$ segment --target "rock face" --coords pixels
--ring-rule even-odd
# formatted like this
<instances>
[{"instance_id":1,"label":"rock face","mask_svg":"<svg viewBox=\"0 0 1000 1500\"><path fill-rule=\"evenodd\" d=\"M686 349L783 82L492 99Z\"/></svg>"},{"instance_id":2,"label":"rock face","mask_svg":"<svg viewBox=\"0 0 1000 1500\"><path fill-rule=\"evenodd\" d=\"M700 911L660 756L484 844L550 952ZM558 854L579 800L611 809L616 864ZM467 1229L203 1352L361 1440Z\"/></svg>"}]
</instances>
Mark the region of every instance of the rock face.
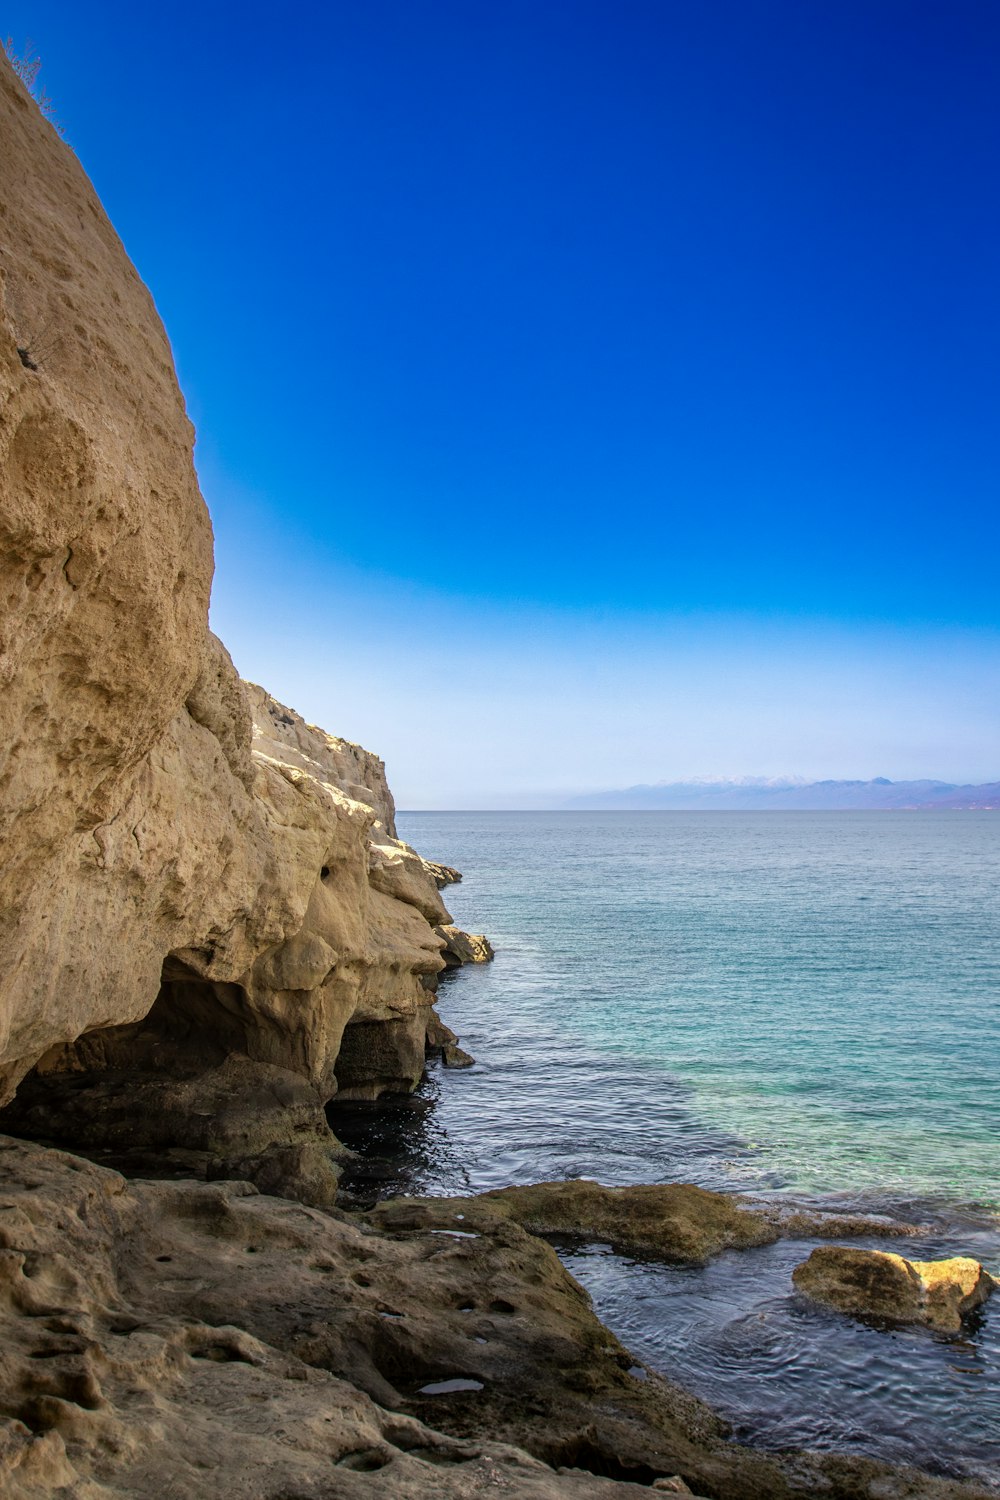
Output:
<instances>
[{"instance_id":1,"label":"rock face","mask_svg":"<svg viewBox=\"0 0 1000 1500\"><path fill-rule=\"evenodd\" d=\"M135 1182L65 1153L0 1136L0 1493L12 1500L162 1498L243 1500L460 1500L493 1493L526 1500L639 1500L661 1478L678 1476L690 1492L727 1500L817 1496L833 1500L975 1500L978 1488L853 1457L761 1454L735 1444L709 1409L633 1359L594 1315L589 1300L547 1244L510 1222L471 1234L453 1213L450 1231L388 1227L375 1220L262 1196L249 1183Z\"/></svg>"},{"instance_id":2,"label":"rock face","mask_svg":"<svg viewBox=\"0 0 1000 1500\"><path fill-rule=\"evenodd\" d=\"M808 1259L793 1271L793 1280L797 1289L818 1301L845 1313L892 1323L923 1324L941 1332L959 1332L964 1318L987 1300L997 1284L979 1262L966 1256L927 1262L907 1260L899 1255L850 1247L826 1246L814 1250Z\"/></svg>"},{"instance_id":3,"label":"rock face","mask_svg":"<svg viewBox=\"0 0 1000 1500\"><path fill-rule=\"evenodd\" d=\"M450 918L438 890L458 873L426 862L395 836L393 804L378 757L320 731L239 677L206 623L213 563L211 528L192 465L192 437L160 319L79 165L0 58L2 257L0 261L0 577L4 602L0 651L0 1104L26 1079L10 1124L83 1145L186 1153L189 1164L274 1177L277 1160L298 1164L313 1194L325 1170L328 1196L336 1176L323 1106L335 1093L361 1099L413 1086L422 1074L426 1028Z\"/></svg>"}]
</instances>

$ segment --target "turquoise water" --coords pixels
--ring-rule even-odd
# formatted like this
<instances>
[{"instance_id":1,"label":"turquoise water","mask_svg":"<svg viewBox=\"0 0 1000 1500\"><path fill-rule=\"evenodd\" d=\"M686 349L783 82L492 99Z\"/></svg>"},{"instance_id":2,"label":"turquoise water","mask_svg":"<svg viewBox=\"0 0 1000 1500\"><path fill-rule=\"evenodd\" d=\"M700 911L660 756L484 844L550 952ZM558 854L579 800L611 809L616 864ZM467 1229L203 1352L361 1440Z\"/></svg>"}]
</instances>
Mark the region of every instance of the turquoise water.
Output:
<instances>
[{"instance_id":1,"label":"turquoise water","mask_svg":"<svg viewBox=\"0 0 1000 1500\"><path fill-rule=\"evenodd\" d=\"M428 856L464 869L465 880L444 893L457 922L494 940L497 959L443 976L438 1009L478 1061L467 1071L432 1065L415 1096L330 1109L335 1132L359 1152L343 1182L345 1205L397 1192L454 1193L581 1175L612 1184L671 1181L873 1212L921 1226L921 1233L851 1241L921 1259L971 1254L1000 1276L1000 921L1000 813L416 813L400 817L400 833ZM730 1421L734 1438L770 1448L818 1448L865 1454L973 1479L1000 1498L1000 1291L955 1335L874 1326L819 1307L796 1293L791 1274L817 1241L783 1239L773 1245L719 1255L701 1267L619 1256L609 1245L562 1243L557 1251L634 1357L700 1395Z\"/></svg>"},{"instance_id":2,"label":"turquoise water","mask_svg":"<svg viewBox=\"0 0 1000 1500\"><path fill-rule=\"evenodd\" d=\"M423 853L463 869L466 880L444 894L459 924L490 935L498 949L494 963L445 976L438 1009L478 1060L467 1072L432 1067L416 1097L333 1114L334 1129L363 1153L347 1188L361 1200L398 1191L451 1193L584 1175L612 1184L674 1180L876 1211L927 1226L923 1237L869 1243L920 1258L970 1253L1000 1273L1000 1105L1000 815L969 813L572 813L407 814L399 831ZM815 1447L862 1453L971 1478L1000 1495L1000 1292L956 1337L872 1327L810 1304L794 1292L790 1273L812 1246L783 1240L772 1247L723 1255L696 1269L630 1260L603 1246L562 1246L562 1257L633 1354L701 1395L732 1423L734 1436L766 1447Z\"/></svg>"},{"instance_id":3,"label":"turquoise water","mask_svg":"<svg viewBox=\"0 0 1000 1500\"><path fill-rule=\"evenodd\" d=\"M577 1173L623 1182L681 1176L710 1185L932 1199L996 1209L1000 1203L1000 817L986 813L572 813L411 813L400 817L400 833L424 853L464 869L465 881L445 893L456 922L492 936L499 953L487 970L464 970L442 987L441 1011L479 1061L478 1068L441 1091L434 1122L449 1146L425 1185L446 1188Z\"/></svg>"}]
</instances>

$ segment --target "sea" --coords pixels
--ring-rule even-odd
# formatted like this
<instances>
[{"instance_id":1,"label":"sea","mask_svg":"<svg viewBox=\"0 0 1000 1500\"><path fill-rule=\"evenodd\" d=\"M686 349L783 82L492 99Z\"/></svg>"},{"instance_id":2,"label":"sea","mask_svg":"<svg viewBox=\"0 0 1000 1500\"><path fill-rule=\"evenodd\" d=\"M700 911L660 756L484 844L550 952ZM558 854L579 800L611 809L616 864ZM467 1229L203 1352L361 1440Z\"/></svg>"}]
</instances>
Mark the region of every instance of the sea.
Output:
<instances>
[{"instance_id":1,"label":"sea","mask_svg":"<svg viewBox=\"0 0 1000 1500\"><path fill-rule=\"evenodd\" d=\"M465 879L443 893L456 923L491 937L496 960L444 976L438 1009L477 1063L462 1071L432 1066L416 1096L335 1112L334 1128L362 1154L346 1188L360 1200L394 1192L456 1194L533 1181L586 1177L608 1184L681 1181L762 1198L876 1213L927 1227L922 1239L854 1241L922 1258L971 1253L1000 1275L1000 814L973 812L404 812L399 834L426 856L461 868ZM736 1440L867 1454L977 1480L1000 1493L1000 1292L957 1337L870 1325L810 1305L793 1291L791 1273L813 1244L785 1240L764 1249L724 1253L702 1269L619 1256L608 1245L561 1245L562 1258L636 1358L701 1395L729 1420Z\"/></svg>"}]
</instances>

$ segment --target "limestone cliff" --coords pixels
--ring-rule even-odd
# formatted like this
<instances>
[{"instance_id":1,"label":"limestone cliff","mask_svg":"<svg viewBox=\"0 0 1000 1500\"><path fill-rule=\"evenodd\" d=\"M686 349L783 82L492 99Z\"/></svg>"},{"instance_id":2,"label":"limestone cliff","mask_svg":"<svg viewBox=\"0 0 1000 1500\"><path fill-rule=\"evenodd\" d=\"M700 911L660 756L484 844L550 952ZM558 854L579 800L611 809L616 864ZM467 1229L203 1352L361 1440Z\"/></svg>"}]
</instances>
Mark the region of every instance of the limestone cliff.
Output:
<instances>
[{"instance_id":1,"label":"limestone cliff","mask_svg":"<svg viewBox=\"0 0 1000 1500\"><path fill-rule=\"evenodd\" d=\"M78 162L44 120L4 60L0 72L0 565L4 600L0 642L0 822L4 851L0 893L0 1102L30 1073L14 1109L18 1127L83 1144L200 1152L201 1166L275 1180L304 1178L319 1197L332 1143L321 1108L334 1093L363 1098L414 1086L423 1068L425 1031L449 919L438 890L445 873L395 838L393 802L378 758L310 726L257 687L241 683L225 650L207 629L213 536L193 468L192 437L161 322Z\"/></svg>"}]
</instances>

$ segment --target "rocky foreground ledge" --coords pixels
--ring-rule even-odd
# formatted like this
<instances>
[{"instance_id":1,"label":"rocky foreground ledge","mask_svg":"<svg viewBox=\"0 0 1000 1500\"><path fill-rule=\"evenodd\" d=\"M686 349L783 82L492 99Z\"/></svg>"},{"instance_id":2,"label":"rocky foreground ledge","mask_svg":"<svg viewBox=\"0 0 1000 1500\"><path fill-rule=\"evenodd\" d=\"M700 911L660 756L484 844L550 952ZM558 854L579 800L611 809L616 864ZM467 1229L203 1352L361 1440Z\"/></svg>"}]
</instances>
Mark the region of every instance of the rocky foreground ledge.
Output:
<instances>
[{"instance_id":1,"label":"rocky foreground ledge","mask_svg":"<svg viewBox=\"0 0 1000 1500\"><path fill-rule=\"evenodd\" d=\"M176 1500L350 1500L375 1497L433 1500L499 1493L529 1500L626 1500L658 1489L735 1500L821 1496L828 1500L983 1500L978 1488L853 1457L818 1454L766 1455L729 1442L725 1426L704 1404L632 1360L545 1240L521 1227L548 1195L566 1224L570 1191L389 1204L370 1214L349 1214L262 1195L249 1183L139 1182L59 1151L0 1137L0 1493L13 1500L172 1496ZM753 1243L753 1215L696 1189L660 1189L674 1249L684 1256L726 1243ZM631 1189L617 1197L627 1213Z\"/></svg>"}]
</instances>

